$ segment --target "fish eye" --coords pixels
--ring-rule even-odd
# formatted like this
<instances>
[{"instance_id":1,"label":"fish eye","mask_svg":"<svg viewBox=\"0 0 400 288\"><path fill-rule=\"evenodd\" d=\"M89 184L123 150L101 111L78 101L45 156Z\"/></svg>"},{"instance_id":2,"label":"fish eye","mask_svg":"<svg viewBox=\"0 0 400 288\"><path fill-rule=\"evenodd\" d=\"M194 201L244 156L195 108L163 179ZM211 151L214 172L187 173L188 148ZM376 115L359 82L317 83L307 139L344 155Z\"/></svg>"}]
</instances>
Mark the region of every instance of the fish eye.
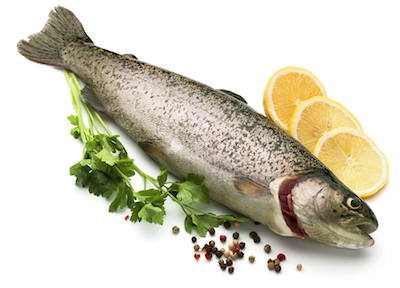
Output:
<instances>
[{"instance_id":1,"label":"fish eye","mask_svg":"<svg viewBox=\"0 0 400 288\"><path fill-rule=\"evenodd\" d=\"M348 198L346 203L348 207L355 210L360 208L361 207L361 203L358 199L354 198Z\"/></svg>"}]
</instances>

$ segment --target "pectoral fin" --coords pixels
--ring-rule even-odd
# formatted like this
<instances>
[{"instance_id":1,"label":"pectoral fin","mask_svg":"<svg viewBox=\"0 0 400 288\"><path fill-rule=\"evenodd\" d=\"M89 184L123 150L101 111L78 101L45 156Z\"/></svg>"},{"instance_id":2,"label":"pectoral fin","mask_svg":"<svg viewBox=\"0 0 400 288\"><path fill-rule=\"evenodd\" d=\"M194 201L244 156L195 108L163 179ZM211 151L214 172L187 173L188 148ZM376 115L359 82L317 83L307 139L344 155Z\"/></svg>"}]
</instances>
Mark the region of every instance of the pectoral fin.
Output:
<instances>
[{"instance_id":1,"label":"pectoral fin","mask_svg":"<svg viewBox=\"0 0 400 288\"><path fill-rule=\"evenodd\" d=\"M265 187L247 178L242 177L244 178L236 178L235 183L236 188L244 195L251 197L257 198L258 197L269 195L271 194L269 190Z\"/></svg>"}]
</instances>

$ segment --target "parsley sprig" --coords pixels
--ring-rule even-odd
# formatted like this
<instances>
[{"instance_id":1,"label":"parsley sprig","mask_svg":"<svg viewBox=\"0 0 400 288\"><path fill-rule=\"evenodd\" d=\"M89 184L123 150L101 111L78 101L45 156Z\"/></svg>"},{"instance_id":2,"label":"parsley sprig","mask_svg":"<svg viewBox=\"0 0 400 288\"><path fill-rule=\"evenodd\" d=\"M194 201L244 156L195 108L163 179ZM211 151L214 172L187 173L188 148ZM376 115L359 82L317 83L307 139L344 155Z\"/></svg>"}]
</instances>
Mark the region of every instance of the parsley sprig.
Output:
<instances>
[{"instance_id":1,"label":"parsley sprig","mask_svg":"<svg viewBox=\"0 0 400 288\"><path fill-rule=\"evenodd\" d=\"M168 172L166 168L160 167L160 174L155 178L145 173L135 164L133 159L129 158L126 150L118 139L119 135L113 135L104 122L99 114L83 102L81 96L82 88L76 76L64 69L64 73L71 93L72 102L77 115L67 117L73 126L71 133L73 137L82 141L83 145L82 157L80 161L70 167L70 174L76 177L76 186L87 187L90 193L112 200L109 206L109 212L115 212L120 209L129 208L132 213L130 219L133 223L145 220L151 223L163 224L163 220L166 213L164 203L168 197L180 206L186 215L184 222L185 230L190 234L195 227L200 235L204 237L209 229L221 225L225 220L243 222L250 219L246 217L238 218L228 215L217 215L203 211L193 206L193 203L209 204L209 199L206 186L202 185L204 177L190 173L185 180L174 182L167 182ZM131 184L130 177L134 176L137 172L143 179L143 190L136 192ZM88 127L84 125L83 108L87 115ZM104 129L105 133L100 132L97 122ZM148 182L152 187L147 189Z\"/></svg>"}]
</instances>

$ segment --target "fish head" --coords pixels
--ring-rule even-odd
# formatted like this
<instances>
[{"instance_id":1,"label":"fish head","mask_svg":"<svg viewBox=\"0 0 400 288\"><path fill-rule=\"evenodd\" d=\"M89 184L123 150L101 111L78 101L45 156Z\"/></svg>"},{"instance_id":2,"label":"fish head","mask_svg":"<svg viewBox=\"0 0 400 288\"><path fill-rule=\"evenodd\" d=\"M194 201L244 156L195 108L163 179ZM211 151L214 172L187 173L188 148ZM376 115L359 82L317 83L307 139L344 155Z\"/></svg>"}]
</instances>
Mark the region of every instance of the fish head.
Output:
<instances>
[{"instance_id":1,"label":"fish head","mask_svg":"<svg viewBox=\"0 0 400 288\"><path fill-rule=\"evenodd\" d=\"M286 199L290 198L292 210L298 229L302 236L307 236L313 239L332 246L355 249L368 247L374 244L374 240L368 235L377 229L378 223L376 218L373 212L367 204L341 182L328 170L326 170L296 178L292 185L290 193Z\"/></svg>"}]
</instances>

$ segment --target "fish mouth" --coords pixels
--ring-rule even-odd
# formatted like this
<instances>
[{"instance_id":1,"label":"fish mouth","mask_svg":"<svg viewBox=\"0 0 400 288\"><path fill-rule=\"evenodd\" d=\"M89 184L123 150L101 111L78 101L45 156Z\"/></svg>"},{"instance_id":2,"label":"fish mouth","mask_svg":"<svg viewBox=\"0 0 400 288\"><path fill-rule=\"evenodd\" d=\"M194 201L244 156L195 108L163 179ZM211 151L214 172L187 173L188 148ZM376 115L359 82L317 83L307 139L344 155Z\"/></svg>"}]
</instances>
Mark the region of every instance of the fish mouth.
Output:
<instances>
[{"instance_id":1,"label":"fish mouth","mask_svg":"<svg viewBox=\"0 0 400 288\"><path fill-rule=\"evenodd\" d=\"M377 230L378 226L377 221L375 217L371 218L362 218L356 219L353 217L349 216L341 219L339 223L339 227L341 227L339 234L344 238L342 243L338 243L334 246L338 246L356 249L369 247L374 244L374 240L369 234Z\"/></svg>"}]
</instances>

